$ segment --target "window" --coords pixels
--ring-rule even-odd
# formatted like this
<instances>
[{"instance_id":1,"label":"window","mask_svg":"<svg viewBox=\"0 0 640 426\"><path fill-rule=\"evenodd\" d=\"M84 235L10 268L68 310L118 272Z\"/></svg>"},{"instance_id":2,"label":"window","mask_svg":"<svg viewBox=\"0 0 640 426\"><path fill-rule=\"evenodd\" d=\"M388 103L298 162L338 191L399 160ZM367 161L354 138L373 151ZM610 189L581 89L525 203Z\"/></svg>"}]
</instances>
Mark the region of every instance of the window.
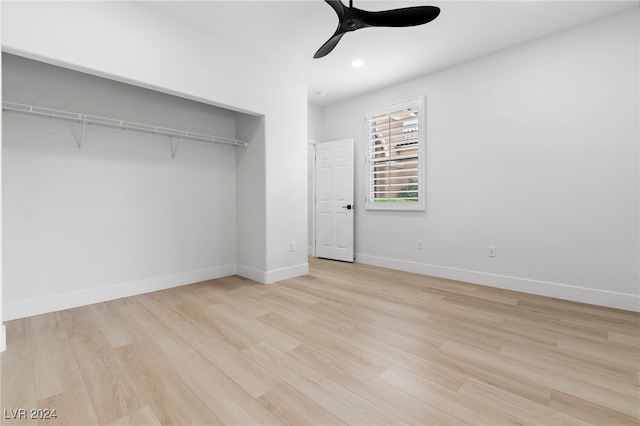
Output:
<instances>
[{"instance_id":1,"label":"window","mask_svg":"<svg viewBox=\"0 0 640 426\"><path fill-rule=\"evenodd\" d=\"M424 124L423 97L368 111L366 115L366 135L368 140L366 190L366 201L367 209L388 210L424 210L424 135L425 131Z\"/></svg>"}]
</instances>

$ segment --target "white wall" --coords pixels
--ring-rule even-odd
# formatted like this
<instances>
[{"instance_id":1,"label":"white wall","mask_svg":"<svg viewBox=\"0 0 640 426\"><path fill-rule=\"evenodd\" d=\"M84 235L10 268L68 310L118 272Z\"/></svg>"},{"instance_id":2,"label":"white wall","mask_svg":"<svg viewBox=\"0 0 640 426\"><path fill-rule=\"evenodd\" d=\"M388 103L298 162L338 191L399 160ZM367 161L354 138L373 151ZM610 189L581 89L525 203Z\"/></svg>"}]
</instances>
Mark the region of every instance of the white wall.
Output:
<instances>
[{"instance_id":1,"label":"white wall","mask_svg":"<svg viewBox=\"0 0 640 426\"><path fill-rule=\"evenodd\" d=\"M3 322L3 287L3 267L4 269L2 248L3 244L3 234L2 223L3 219L2 206L2 197L0 196L0 352L6 351L6 328ZM2 180L3 173L2 166L2 136L0 131L0 194L1 196ZM2 81L2 59L0 54L0 81ZM0 83L0 99L3 99L2 94L2 86ZM0 3L0 14L2 6ZM0 385L0 393L1 391L1 383ZM1 373L1 366L0 368L0 375Z\"/></svg>"},{"instance_id":2,"label":"white wall","mask_svg":"<svg viewBox=\"0 0 640 426\"><path fill-rule=\"evenodd\" d=\"M255 117L244 115L238 117L236 128L237 132L237 138L251 142L248 147L238 152L237 159L237 184L236 211L246 213L238 215L237 230L238 247L242 247L242 250L238 250L236 258L237 272L241 275L259 281L265 281L264 273L267 269L266 243L266 235L263 231L266 227L266 198L265 165L264 117Z\"/></svg>"},{"instance_id":3,"label":"white wall","mask_svg":"<svg viewBox=\"0 0 640 426\"><path fill-rule=\"evenodd\" d=\"M112 298L235 274L236 252L236 172L235 167L236 147L183 141L172 160L170 142L167 137L93 126L86 127L81 151L77 146L81 128L78 124L13 113L3 113L4 290L5 320L104 300L106 292ZM236 130L236 113L215 107L10 55L3 55L4 101L34 105L233 138Z\"/></svg>"},{"instance_id":4,"label":"white wall","mask_svg":"<svg viewBox=\"0 0 640 426\"><path fill-rule=\"evenodd\" d=\"M306 248L307 231L306 144L307 132L306 83L304 66L299 57L281 52L257 64L251 56L227 45L223 39L218 39L159 14L141 4L130 2L17 2L2 4L2 47L4 51L77 70L219 106L264 118L264 152L248 158L242 169L263 170L264 194L263 221L259 222L257 240L264 240L264 250L257 255L252 242L237 246L236 253L252 265L263 265L258 275L266 282L298 275L308 271ZM251 222L253 211L238 210L237 224ZM290 242L295 242L300 249L290 252Z\"/></svg>"},{"instance_id":5,"label":"white wall","mask_svg":"<svg viewBox=\"0 0 640 426\"><path fill-rule=\"evenodd\" d=\"M308 103L308 139L316 142L320 142L324 141L323 132L323 108L319 106L312 103Z\"/></svg>"},{"instance_id":6,"label":"white wall","mask_svg":"<svg viewBox=\"0 0 640 426\"><path fill-rule=\"evenodd\" d=\"M308 216L309 220L308 229L308 254L315 257L315 165L316 143L325 141L323 135L323 108L312 103L308 103L308 155L307 160L308 166L308 171L307 175L309 196L308 201Z\"/></svg>"},{"instance_id":7,"label":"white wall","mask_svg":"<svg viewBox=\"0 0 640 426\"><path fill-rule=\"evenodd\" d=\"M266 212L267 268L263 282L271 283L291 277L308 274L307 235L308 220L307 213L308 194L307 189L306 99L306 78L302 86L298 86L298 90L290 93L290 97L282 97L278 108L266 115L265 123L266 199ZM288 106L299 106L302 110L302 116L290 116ZM293 127L295 131L295 139L283 141L282 136L292 131L289 127ZM296 66L290 65L289 73L296 73ZM290 250L292 242L296 251Z\"/></svg>"},{"instance_id":8,"label":"white wall","mask_svg":"<svg viewBox=\"0 0 640 426\"><path fill-rule=\"evenodd\" d=\"M427 144L427 213L356 211L356 244L358 261L494 286L632 310L640 310L639 283L639 58L638 9L526 44L399 85L324 108L324 137L328 140L355 137L357 158L364 158L364 132L362 121L365 110L426 94ZM364 172L360 161L356 161L356 197L364 199ZM487 257L488 245L497 246L497 258ZM417 239L424 240L424 249L417 249Z\"/></svg>"}]
</instances>

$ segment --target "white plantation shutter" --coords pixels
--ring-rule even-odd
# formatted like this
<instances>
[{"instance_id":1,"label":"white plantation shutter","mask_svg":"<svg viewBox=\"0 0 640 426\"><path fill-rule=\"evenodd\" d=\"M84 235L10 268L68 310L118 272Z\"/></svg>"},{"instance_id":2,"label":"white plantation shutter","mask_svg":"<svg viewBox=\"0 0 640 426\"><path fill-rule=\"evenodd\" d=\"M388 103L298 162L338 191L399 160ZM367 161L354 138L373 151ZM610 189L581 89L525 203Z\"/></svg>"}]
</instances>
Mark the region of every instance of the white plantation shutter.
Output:
<instances>
[{"instance_id":1,"label":"white plantation shutter","mask_svg":"<svg viewBox=\"0 0 640 426\"><path fill-rule=\"evenodd\" d=\"M424 139L423 98L417 98L412 100L373 110L368 111L366 115L366 133L368 142L367 163L367 209L408 210L424 210L424 190L423 174Z\"/></svg>"}]
</instances>

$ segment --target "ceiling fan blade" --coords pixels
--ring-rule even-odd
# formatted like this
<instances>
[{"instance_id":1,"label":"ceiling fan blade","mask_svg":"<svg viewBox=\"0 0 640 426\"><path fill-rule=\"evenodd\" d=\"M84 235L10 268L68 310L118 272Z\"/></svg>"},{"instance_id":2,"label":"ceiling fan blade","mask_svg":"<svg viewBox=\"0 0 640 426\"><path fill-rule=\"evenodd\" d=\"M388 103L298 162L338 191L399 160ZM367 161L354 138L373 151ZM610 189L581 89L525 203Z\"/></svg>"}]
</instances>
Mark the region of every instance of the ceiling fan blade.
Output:
<instances>
[{"instance_id":1,"label":"ceiling fan blade","mask_svg":"<svg viewBox=\"0 0 640 426\"><path fill-rule=\"evenodd\" d=\"M440 14L440 8L433 6L417 6L383 11L362 11L360 19L366 24L371 26L394 27L403 27L421 25L429 22L435 19Z\"/></svg>"},{"instance_id":2,"label":"ceiling fan blade","mask_svg":"<svg viewBox=\"0 0 640 426\"><path fill-rule=\"evenodd\" d=\"M331 52L336 46L342 37L346 32L339 27L332 37L314 54L314 60L325 56Z\"/></svg>"},{"instance_id":3,"label":"ceiling fan blade","mask_svg":"<svg viewBox=\"0 0 640 426\"><path fill-rule=\"evenodd\" d=\"M334 9L338 16L339 20L342 20L344 13L345 9L344 6L340 0L325 0L326 4L327 3Z\"/></svg>"}]
</instances>

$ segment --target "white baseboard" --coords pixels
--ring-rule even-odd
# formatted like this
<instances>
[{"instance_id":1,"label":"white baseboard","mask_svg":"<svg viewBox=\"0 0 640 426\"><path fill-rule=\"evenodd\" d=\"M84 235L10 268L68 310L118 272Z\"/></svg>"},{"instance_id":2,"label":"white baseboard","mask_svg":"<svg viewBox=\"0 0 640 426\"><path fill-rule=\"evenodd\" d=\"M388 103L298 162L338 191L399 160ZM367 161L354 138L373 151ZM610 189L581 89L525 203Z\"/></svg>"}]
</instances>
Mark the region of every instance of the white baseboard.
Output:
<instances>
[{"instance_id":1,"label":"white baseboard","mask_svg":"<svg viewBox=\"0 0 640 426\"><path fill-rule=\"evenodd\" d=\"M307 274L309 270L308 262L303 264L271 271L262 271L242 265L226 265L159 277L122 283L72 292L63 293L4 303L3 308L3 321L7 321L102 302L166 289L237 274L261 283L267 284ZM0 349L4 341L4 329L0 335Z\"/></svg>"},{"instance_id":2,"label":"white baseboard","mask_svg":"<svg viewBox=\"0 0 640 426\"><path fill-rule=\"evenodd\" d=\"M309 273L309 266L307 262L303 264L297 265L290 267L269 271L263 271L243 265L237 265L237 275L244 277L263 284L269 284L288 279L307 274Z\"/></svg>"},{"instance_id":3,"label":"white baseboard","mask_svg":"<svg viewBox=\"0 0 640 426\"><path fill-rule=\"evenodd\" d=\"M6 321L97 303L175 287L232 275L236 273L236 265L224 265L221 266L141 280L133 281L95 288L46 296L11 302L5 302L3 306L3 320Z\"/></svg>"},{"instance_id":4,"label":"white baseboard","mask_svg":"<svg viewBox=\"0 0 640 426\"><path fill-rule=\"evenodd\" d=\"M242 277L255 281L259 283L266 283L266 272L262 270L257 269L243 265L236 265L236 274Z\"/></svg>"},{"instance_id":5,"label":"white baseboard","mask_svg":"<svg viewBox=\"0 0 640 426\"><path fill-rule=\"evenodd\" d=\"M361 254L356 254L356 261L360 263L426 275L516 291L556 298L626 310L640 313L640 295L613 292L570 285L487 273L420 263Z\"/></svg>"},{"instance_id":6,"label":"white baseboard","mask_svg":"<svg viewBox=\"0 0 640 426\"><path fill-rule=\"evenodd\" d=\"M309 263L304 263L294 266L285 268L269 271L268 271L266 275L266 279L265 283L268 284L308 274L309 272Z\"/></svg>"}]
</instances>

